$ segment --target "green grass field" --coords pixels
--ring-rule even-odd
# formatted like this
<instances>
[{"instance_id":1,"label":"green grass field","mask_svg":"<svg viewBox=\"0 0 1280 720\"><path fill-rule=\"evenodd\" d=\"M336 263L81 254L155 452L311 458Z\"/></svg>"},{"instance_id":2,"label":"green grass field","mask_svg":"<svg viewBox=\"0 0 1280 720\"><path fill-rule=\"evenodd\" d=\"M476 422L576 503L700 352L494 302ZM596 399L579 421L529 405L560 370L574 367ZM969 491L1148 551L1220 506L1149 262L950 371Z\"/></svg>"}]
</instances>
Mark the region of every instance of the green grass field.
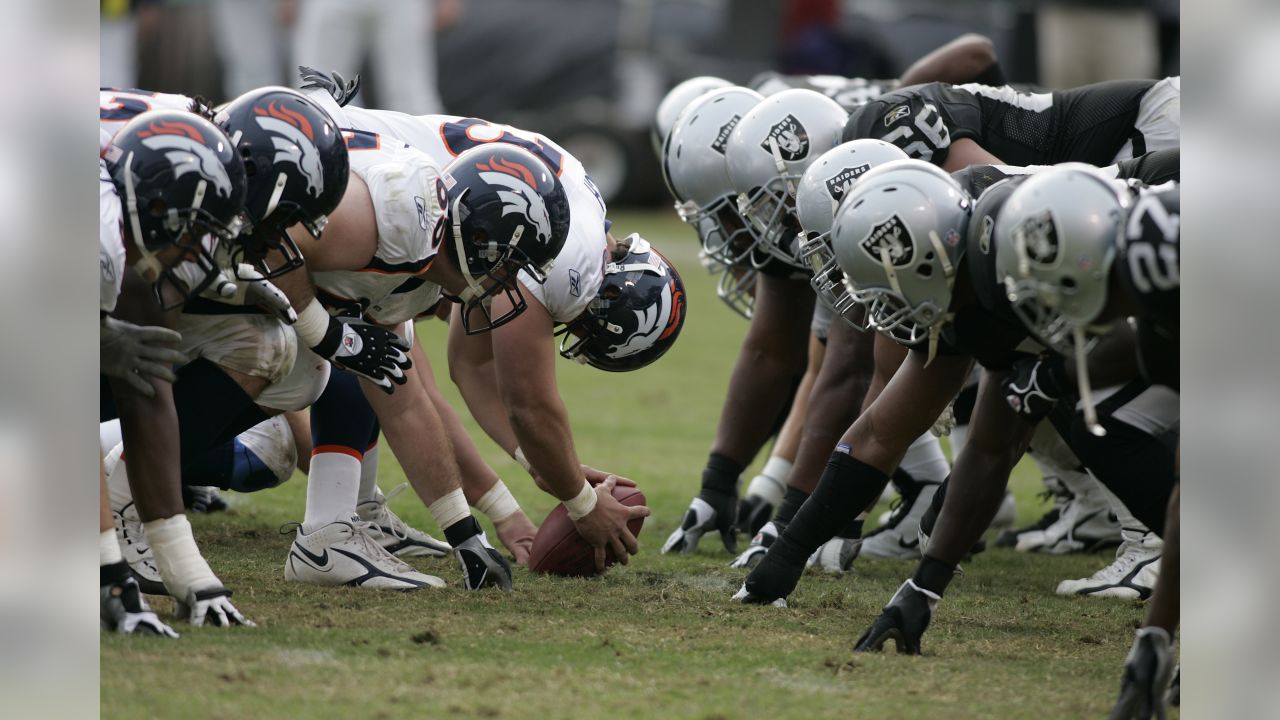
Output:
<instances>
[{"instance_id":1,"label":"green grass field","mask_svg":"<svg viewBox=\"0 0 1280 720\"><path fill-rule=\"evenodd\" d=\"M289 585L281 579L290 537L276 530L303 515L305 479L300 475L276 490L234 498L230 513L193 517L200 545L257 629L193 629L183 625L178 642L102 635L102 715L123 718L635 718L860 717L911 718L1077 718L1105 716L1118 686L1120 668L1143 608L1134 602L1057 598L1052 591L1060 579L1086 576L1111 560L1108 556L1044 557L993 549L979 556L952 585L925 640L925 657L853 654L850 646L915 564L861 559L848 576L806 575L786 610L729 603L745 572L731 569L717 538L707 538L693 556L663 557L657 551L697 488L745 323L722 306L696 260L694 237L669 212L617 215L619 231L640 230L682 269L691 308L681 341L653 367L630 375L607 374L567 362L559 364L560 389L572 414L577 448L583 462L634 478L654 510L640 537L641 554L597 580L564 580L517 571L514 593L462 591L453 560L416 561L419 568L445 577L451 588L407 594ZM554 503L471 423L472 435L536 523ZM1022 521L1042 513L1034 470L1025 462L1012 480ZM421 323L419 336L450 399L457 399L444 368L444 325ZM439 535L426 510L411 492L395 498L392 506L407 522ZM380 484L388 490L405 479L397 464L385 453ZM157 610L171 612L168 599L155 599Z\"/></svg>"}]
</instances>

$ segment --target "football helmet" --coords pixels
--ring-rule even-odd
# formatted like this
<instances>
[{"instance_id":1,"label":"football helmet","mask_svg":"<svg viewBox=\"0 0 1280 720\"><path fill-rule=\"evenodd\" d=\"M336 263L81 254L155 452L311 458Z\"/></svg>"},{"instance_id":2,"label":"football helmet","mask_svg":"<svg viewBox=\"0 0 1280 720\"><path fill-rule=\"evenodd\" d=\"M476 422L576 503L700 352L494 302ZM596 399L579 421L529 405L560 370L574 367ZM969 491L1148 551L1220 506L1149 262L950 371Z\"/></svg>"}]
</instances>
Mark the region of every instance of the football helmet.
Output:
<instances>
[{"instance_id":1,"label":"football helmet","mask_svg":"<svg viewBox=\"0 0 1280 720\"><path fill-rule=\"evenodd\" d=\"M655 154L661 162L665 140L675 124L679 115L697 99L708 92L734 86L727 80L712 76L698 76L681 81L669 91L657 107L651 132L651 140Z\"/></svg>"},{"instance_id":2,"label":"football helmet","mask_svg":"<svg viewBox=\"0 0 1280 720\"><path fill-rule=\"evenodd\" d=\"M833 251L851 297L866 308L868 326L912 346L928 338L932 350L943 323L948 319L953 285L971 212L971 199L950 175L929 163L911 159L891 162L870 171L848 192L838 208L831 233Z\"/></svg>"},{"instance_id":3,"label":"football helmet","mask_svg":"<svg viewBox=\"0 0 1280 720\"><path fill-rule=\"evenodd\" d=\"M875 167L895 160L906 159L907 155L894 145L876 139L860 139L843 143L819 156L802 175L796 192L796 214L803 231L798 248L799 259L807 264L813 273L810 282L818 296L842 316L855 304L844 286L843 277L831 248L830 233L837 207L849 189L865 173Z\"/></svg>"},{"instance_id":4,"label":"football helmet","mask_svg":"<svg viewBox=\"0 0 1280 720\"><path fill-rule=\"evenodd\" d=\"M560 348L561 355L606 371L623 372L645 367L660 358L676 341L684 322L687 304L683 283L674 266L637 234L633 233L617 243L614 255L617 259L607 264L600 290L582 315L557 333L563 336Z\"/></svg>"},{"instance_id":5,"label":"football helmet","mask_svg":"<svg viewBox=\"0 0 1280 720\"><path fill-rule=\"evenodd\" d=\"M804 171L819 156L839 144L847 114L837 103L817 92L805 89L792 89L767 97L750 110L736 126L729 140L725 155L729 178L736 192L739 212L750 222L758 239L759 252L752 254L753 263L760 268L772 256L792 266L806 268L799 258L795 240L801 229L794 210L796 186Z\"/></svg>"},{"instance_id":6,"label":"football helmet","mask_svg":"<svg viewBox=\"0 0 1280 720\"><path fill-rule=\"evenodd\" d=\"M745 319L750 320L753 314L754 305L755 285L758 271L748 265L739 265L735 266L725 266L717 283L717 296L732 310Z\"/></svg>"},{"instance_id":7,"label":"football helmet","mask_svg":"<svg viewBox=\"0 0 1280 720\"><path fill-rule=\"evenodd\" d=\"M1084 329L1095 321L1107 303L1109 273L1123 235L1130 198L1122 183L1109 178L1094 167L1080 163L1068 163L1027 177L1009 196L997 215L993 232L997 281L1003 282L1014 311L1033 334L1069 357L1074 343L1075 328Z\"/></svg>"},{"instance_id":8,"label":"football helmet","mask_svg":"<svg viewBox=\"0 0 1280 720\"><path fill-rule=\"evenodd\" d=\"M445 238L445 252L462 274L468 286L458 299L462 304L462 325L467 334L481 333L509 322L527 307L516 276L521 269L540 284L546 281L546 272L566 242L570 223L570 206L562 183L544 162L525 149L502 143L481 145L461 153L443 169L437 186L438 200L446 213L438 230ZM505 293L513 307L496 318L490 310L492 298ZM472 319L477 312L484 318L480 322ZM487 279L493 282L487 287L481 283Z\"/></svg>"},{"instance_id":9,"label":"football helmet","mask_svg":"<svg viewBox=\"0 0 1280 720\"><path fill-rule=\"evenodd\" d=\"M726 265L738 265L746 259L757 240L746 220L739 214L735 201L735 193L726 168L725 149L731 134L741 118L764 98L757 93L746 88L734 87L713 91L701 97L682 114L671 131L664 146L663 172L668 188L676 200L676 210L682 220L695 228L707 257Z\"/></svg>"},{"instance_id":10,"label":"football helmet","mask_svg":"<svg viewBox=\"0 0 1280 720\"><path fill-rule=\"evenodd\" d=\"M345 142L336 124L324 110L297 91L282 87L263 87L241 95L217 111L213 120L232 140L244 163L248 184L245 208L247 216L246 238L242 245L247 260L258 266L265 278L273 278L304 264L301 254L285 230L298 222L317 239L321 236L329 213L335 209L343 196L349 179L349 164ZM265 254L271 250L279 250L285 259L277 268L265 266Z\"/></svg>"},{"instance_id":11,"label":"football helmet","mask_svg":"<svg viewBox=\"0 0 1280 720\"><path fill-rule=\"evenodd\" d=\"M179 289L183 300L203 292L220 272L210 251L217 243L235 243L243 225L242 211L246 195L245 169L230 140L215 125L192 113L175 110L158 110L141 113L120 129L103 152L103 160L122 201L128 236L140 254L135 266L152 283L158 299L168 310L175 306L164 303L161 287L166 282ZM184 260L193 263L201 273L194 282L186 282L173 272ZM180 247L181 253L165 253L171 247Z\"/></svg>"}]
</instances>

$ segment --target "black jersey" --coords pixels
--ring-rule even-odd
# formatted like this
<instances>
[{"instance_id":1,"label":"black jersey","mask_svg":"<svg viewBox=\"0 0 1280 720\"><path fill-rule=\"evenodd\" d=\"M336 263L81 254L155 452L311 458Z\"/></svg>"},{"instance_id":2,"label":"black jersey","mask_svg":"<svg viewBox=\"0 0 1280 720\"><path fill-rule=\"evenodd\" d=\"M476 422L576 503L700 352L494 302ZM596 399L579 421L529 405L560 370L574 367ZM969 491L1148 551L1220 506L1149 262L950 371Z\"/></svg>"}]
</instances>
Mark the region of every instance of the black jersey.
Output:
<instances>
[{"instance_id":1,"label":"black jersey","mask_svg":"<svg viewBox=\"0 0 1280 720\"><path fill-rule=\"evenodd\" d=\"M1140 365L1145 377L1152 383L1178 388L1178 371L1180 269L1180 189L1175 183L1163 186L1137 189L1114 267L1121 285L1138 302L1137 331Z\"/></svg>"},{"instance_id":2,"label":"black jersey","mask_svg":"<svg viewBox=\"0 0 1280 720\"><path fill-rule=\"evenodd\" d=\"M1030 339L1029 332L1014 313L1001 284L996 279L993 233L996 216L1009 196L1027 176L1013 176L990 185L975 202L971 219L964 239L965 249L958 271L956 284L967 283L972 289L973 301L955 309L953 316L941 332L938 353L951 355L966 354L972 357L985 369L1006 370L1018 359L1031 356L1043 350L1042 346ZM970 168L954 175L970 191L992 176ZM927 352L927 346L921 344L910 348L918 352Z\"/></svg>"},{"instance_id":3,"label":"black jersey","mask_svg":"<svg viewBox=\"0 0 1280 720\"><path fill-rule=\"evenodd\" d=\"M789 89L810 89L829 97L842 107L846 112L850 112L881 96L898 88L900 84L897 79L872 79L826 75L784 75L771 71L757 74L750 82L749 87L766 96Z\"/></svg>"},{"instance_id":4,"label":"black jersey","mask_svg":"<svg viewBox=\"0 0 1280 720\"><path fill-rule=\"evenodd\" d=\"M942 165L945 161L952 141L969 138L1009 165L1046 165L1075 160L1101 166L1111 164L1128 142L1135 141L1135 150L1140 153L1141 134L1134 130L1141 102L1157 80L1104 82L1051 93L1023 92L1009 86L933 83L902 88L884 95L851 112L842 139L874 138L895 144L912 157Z\"/></svg>"}]
</instances>

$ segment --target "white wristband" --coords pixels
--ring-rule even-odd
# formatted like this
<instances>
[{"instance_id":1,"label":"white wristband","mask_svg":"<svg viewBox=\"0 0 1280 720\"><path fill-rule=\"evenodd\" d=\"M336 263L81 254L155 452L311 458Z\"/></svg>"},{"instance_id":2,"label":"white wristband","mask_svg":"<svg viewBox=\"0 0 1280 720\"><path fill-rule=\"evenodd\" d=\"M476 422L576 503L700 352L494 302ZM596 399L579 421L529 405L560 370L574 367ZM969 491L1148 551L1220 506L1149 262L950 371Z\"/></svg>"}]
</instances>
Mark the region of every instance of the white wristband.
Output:
<instances>
[{"instance_id":1,"label":"white wristband","mask_svg":"<svg viewBox=\"0 0 1280 720\"><path fill-rule=\"evenodd\" d=\"M597 495L594 488L588 483L584 481L583 489L573 499L562 501L565 507L571 520L577 521L589 514L594 510L597 503Z\"/></svg>"},{"instance_id":2,"label":"white wristband","mask_svg":"<svg viewBox=\"0 0 1280 720\"><path fill-rule=\"evenodd\" d=\"M319 301L313 298L311 302L298 314L298 318L293 327L296 334L306 347L311 348L321 343L324 339L330 323L330 316Z\"/></svg>"},{"instance_id":3,"label":"white wristband","mask_svg":"<svg viewBox=\"0 0 1280 720\"><path fill-rule=\"evenodd\" d=\"M480 498L475 504L476 509L488 516L490 520L496 523L509 517L520 510L520 506L503 481L498 479L495 485Z\"/></svg>"},{"instance_id":4,"label":"white wristband","mask_svg":"<svg viewBox=\"0 0 1280 720\"><path fill-rule=\"evenodd\" d=\"M512 454L514 460L527 472L531 472L531 465L521 448L517 446Z\"/></svg>"}]
</instances>

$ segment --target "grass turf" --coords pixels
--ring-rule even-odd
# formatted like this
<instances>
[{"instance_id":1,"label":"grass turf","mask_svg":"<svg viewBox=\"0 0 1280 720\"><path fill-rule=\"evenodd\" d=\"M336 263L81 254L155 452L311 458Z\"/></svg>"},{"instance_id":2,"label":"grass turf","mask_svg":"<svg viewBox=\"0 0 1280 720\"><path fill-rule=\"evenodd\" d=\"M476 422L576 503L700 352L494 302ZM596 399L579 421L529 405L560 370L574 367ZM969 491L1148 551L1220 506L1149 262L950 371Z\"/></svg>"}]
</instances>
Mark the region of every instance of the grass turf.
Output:
<instances>
[{"instance_id":1,"label":"grass turf","mask_svg":"<svg viewBox=\"0 0 1280 720\"><path fill-rule=\"evenodd\" d=\"M925 657L853 654L850 647L914 564L861 558L846 577L808 573L786 609L739 606L727 601L744 577L712 536L692 556L660 556L657 550L696 490L745 324L716 300L711 282L697 264L693 237L669 212L618 214L617 229L641 231L679 266L688 288L690 311L680 342L658 364L635 374L609 374L560 362L559 385L573 418L576 446L583 462L636 479L654 512L643 527L640 555L597 580L564 580L517 571L514 594L464 592L452 560L415 561L415 566L448 579L450 588L407 594L286 584L281 577L290 537L276 528L302 516L305 480L299 476L276 490L235 498L229 513L194 517L197 540L257 629L179 628L179 642L101 635L103 717L330 717L633 718L843 717L1066 718L1103 716L1115 696L1122 662L1143 609L1135 602L1057 598L1052 590L1060 579L1086 576L1111 560L1108 556L1040 557L993 549L979 556L952 585L925 639ZM467 419L472 435L536 523L552 508L552 502ZM445 368L443 324L421 323L418 332L446 395L458 400ZM1042 513L1034 469L1024 462L1013 477L1022 522ZM404 493L391 504L406 521L440 536L414 494ZM380 482L386 490L405 479L389 453L384 453ZM161 597L152 604L165 615L172 605Z\"/></svg>"}]
</instances>

